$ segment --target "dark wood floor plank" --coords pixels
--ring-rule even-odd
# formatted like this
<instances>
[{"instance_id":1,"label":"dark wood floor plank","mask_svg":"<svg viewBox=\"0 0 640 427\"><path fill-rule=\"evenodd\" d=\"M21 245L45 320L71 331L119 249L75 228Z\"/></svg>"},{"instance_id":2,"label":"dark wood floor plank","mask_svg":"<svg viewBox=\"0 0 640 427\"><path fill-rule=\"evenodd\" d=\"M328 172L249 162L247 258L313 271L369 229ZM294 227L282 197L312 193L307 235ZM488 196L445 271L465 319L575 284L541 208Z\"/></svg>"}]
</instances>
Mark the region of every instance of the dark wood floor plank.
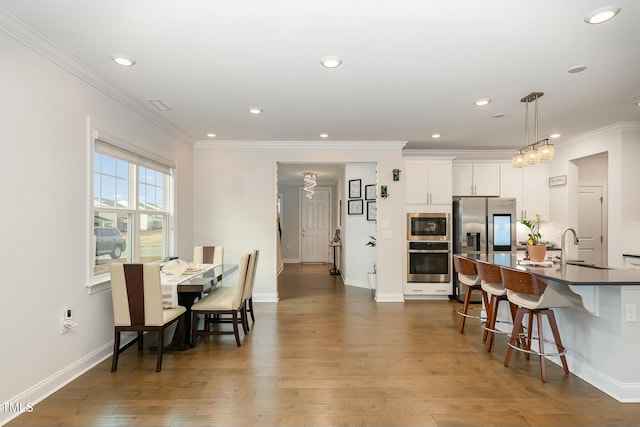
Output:
<instances>
[{"instance_id":1,"label":"dark wood floor plank","mask_svg":"<svg viewBox=\"0 0 640 427\"><path fill-rule=\"evenodd\" d=\"M509 368L503 366L507 337L496 335L493 351L487 354L478 321L468 320L464 335L457 332L459 318L454 311L462 305L455 301L414 301L403 303L374 303L369 290L343 286L339 277L329 275L327 266L287 265L279 281L279 303L255 303L256 321L238 349L232 336L214 336L203 339L196 348L183 352L167 352L161 373L154 372L151 353L138 354L134 349L122 353L117 373L111 374L109 359L38 404L32 413L25 413L7 425L19 426L415 426L633 426L640 420L640 404L621 404L573 375L567 375L555 364L548 363L547 384L540 382L538 361L515 354Z\"/></svg>"}]
</instances>

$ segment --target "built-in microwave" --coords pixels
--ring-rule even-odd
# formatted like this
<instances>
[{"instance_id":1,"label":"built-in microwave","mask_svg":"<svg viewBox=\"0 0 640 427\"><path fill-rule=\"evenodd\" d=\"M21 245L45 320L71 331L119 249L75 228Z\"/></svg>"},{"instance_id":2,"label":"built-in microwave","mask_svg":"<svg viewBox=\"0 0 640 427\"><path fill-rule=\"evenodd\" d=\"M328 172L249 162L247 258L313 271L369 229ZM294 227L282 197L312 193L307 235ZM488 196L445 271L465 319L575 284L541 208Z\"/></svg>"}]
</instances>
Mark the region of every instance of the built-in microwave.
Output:
<instances>
[{"instance_id":1,"label":"built-in microwave","mask_svg":"<svg viewBox=\"0 0 640 427\"><path fill-rule=\"evenodd\" d=\"M431 241L450 241L450 217L449 213L407 213L407 241L418 241L422 240Z\"/></svg>"}]
</instances>

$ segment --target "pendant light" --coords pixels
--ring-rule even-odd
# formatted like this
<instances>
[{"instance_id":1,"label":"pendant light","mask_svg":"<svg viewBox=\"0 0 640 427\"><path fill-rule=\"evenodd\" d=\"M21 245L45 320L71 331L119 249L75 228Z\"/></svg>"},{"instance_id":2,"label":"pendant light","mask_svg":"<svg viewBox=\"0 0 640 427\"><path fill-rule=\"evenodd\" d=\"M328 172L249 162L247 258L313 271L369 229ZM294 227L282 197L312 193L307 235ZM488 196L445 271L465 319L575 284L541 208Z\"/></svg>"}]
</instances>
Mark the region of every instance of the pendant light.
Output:
<instances>
[{"instance_id":1,"label":"pendant light","mask_svg":"<svg viewBox=\"0 0 640 427\"><path fill-rule=\"evenodd\" d=\"M312 172L303 172L303 181L304 185L303 189L306 193L305 195L308 200L312 200L314 193L314 189L317 184L317 174Z\"/></svg>"},{"instance_id":2,"label":"pendant light","mask_svg":"<svg viewBox=\"0 0 640 427\"><path fill-rule=\"evenodd\" d=\"M553 145L549 143L549 139L538 140L538 100L545 93L539 92L532 92L520 100L525 103L525 147L519 149L517 154L512 157L512 167L521 168L530 165L534 165L542 161L552 160L554 156L555 150ZM534 143L530 142L529 131L529 111L528 107L530 102L534 102Z\"/></svg>"}]
</instances>

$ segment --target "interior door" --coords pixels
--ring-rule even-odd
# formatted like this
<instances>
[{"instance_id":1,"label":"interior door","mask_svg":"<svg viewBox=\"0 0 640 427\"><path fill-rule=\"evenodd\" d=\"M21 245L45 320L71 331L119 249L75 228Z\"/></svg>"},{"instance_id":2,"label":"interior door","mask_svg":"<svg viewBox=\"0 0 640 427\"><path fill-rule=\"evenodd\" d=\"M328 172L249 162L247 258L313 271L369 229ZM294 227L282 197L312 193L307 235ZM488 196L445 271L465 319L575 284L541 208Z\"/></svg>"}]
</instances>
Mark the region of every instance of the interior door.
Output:
<instances>
[{"instance_id":1,"label":"interior door","mask_svg":"<svg viewBox=\"0 0 640 427\"><path fill-rule=\"evenodd\" d=\"M578 208L579 216L578 221L579 247L578 251L579 255L579 259L599 265L605 265L606 261L603 258L603 229L602 218L603 204L602 187L598 186L580 186L578 194Z\"/></svg>"},{"instance_id":2,"label":"interior door","mask_svg":"<svg viewBox=\"0 0 640 427\"><path fill-rule=\"evenodd\" d=\"M329 188L315 187L315 193L310 201L305 197L302 190L300 191L301 209L301 262L319 262L324 263L328 262L328 243L330 239L330 212L331 192Z\"/></svg>"}]
</instances>

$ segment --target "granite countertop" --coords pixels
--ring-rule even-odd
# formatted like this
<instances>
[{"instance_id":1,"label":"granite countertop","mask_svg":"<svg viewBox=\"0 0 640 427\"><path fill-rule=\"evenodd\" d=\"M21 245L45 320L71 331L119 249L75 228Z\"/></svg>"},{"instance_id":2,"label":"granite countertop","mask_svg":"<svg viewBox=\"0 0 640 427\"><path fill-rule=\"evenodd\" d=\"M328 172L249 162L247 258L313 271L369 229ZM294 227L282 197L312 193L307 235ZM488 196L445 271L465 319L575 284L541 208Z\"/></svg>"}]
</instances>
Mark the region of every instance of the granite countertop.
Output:
<instances>
[{"instance_id":1,"label":"granite countertop","mask_svg":"<svg viewBox=\"0 0 640 427\"><path fill-rule=\"evenodd\" d=\"M572 265L568 264L561 267L559 263L548 266L520 265L518 260L515 254L459 254L473 260L480 260L499 265L526 270L544 279L573 285L586 286L609 285L635 285L640 286L640 270L633 270L605 267Z\"/></svg>"}]
</instances>

